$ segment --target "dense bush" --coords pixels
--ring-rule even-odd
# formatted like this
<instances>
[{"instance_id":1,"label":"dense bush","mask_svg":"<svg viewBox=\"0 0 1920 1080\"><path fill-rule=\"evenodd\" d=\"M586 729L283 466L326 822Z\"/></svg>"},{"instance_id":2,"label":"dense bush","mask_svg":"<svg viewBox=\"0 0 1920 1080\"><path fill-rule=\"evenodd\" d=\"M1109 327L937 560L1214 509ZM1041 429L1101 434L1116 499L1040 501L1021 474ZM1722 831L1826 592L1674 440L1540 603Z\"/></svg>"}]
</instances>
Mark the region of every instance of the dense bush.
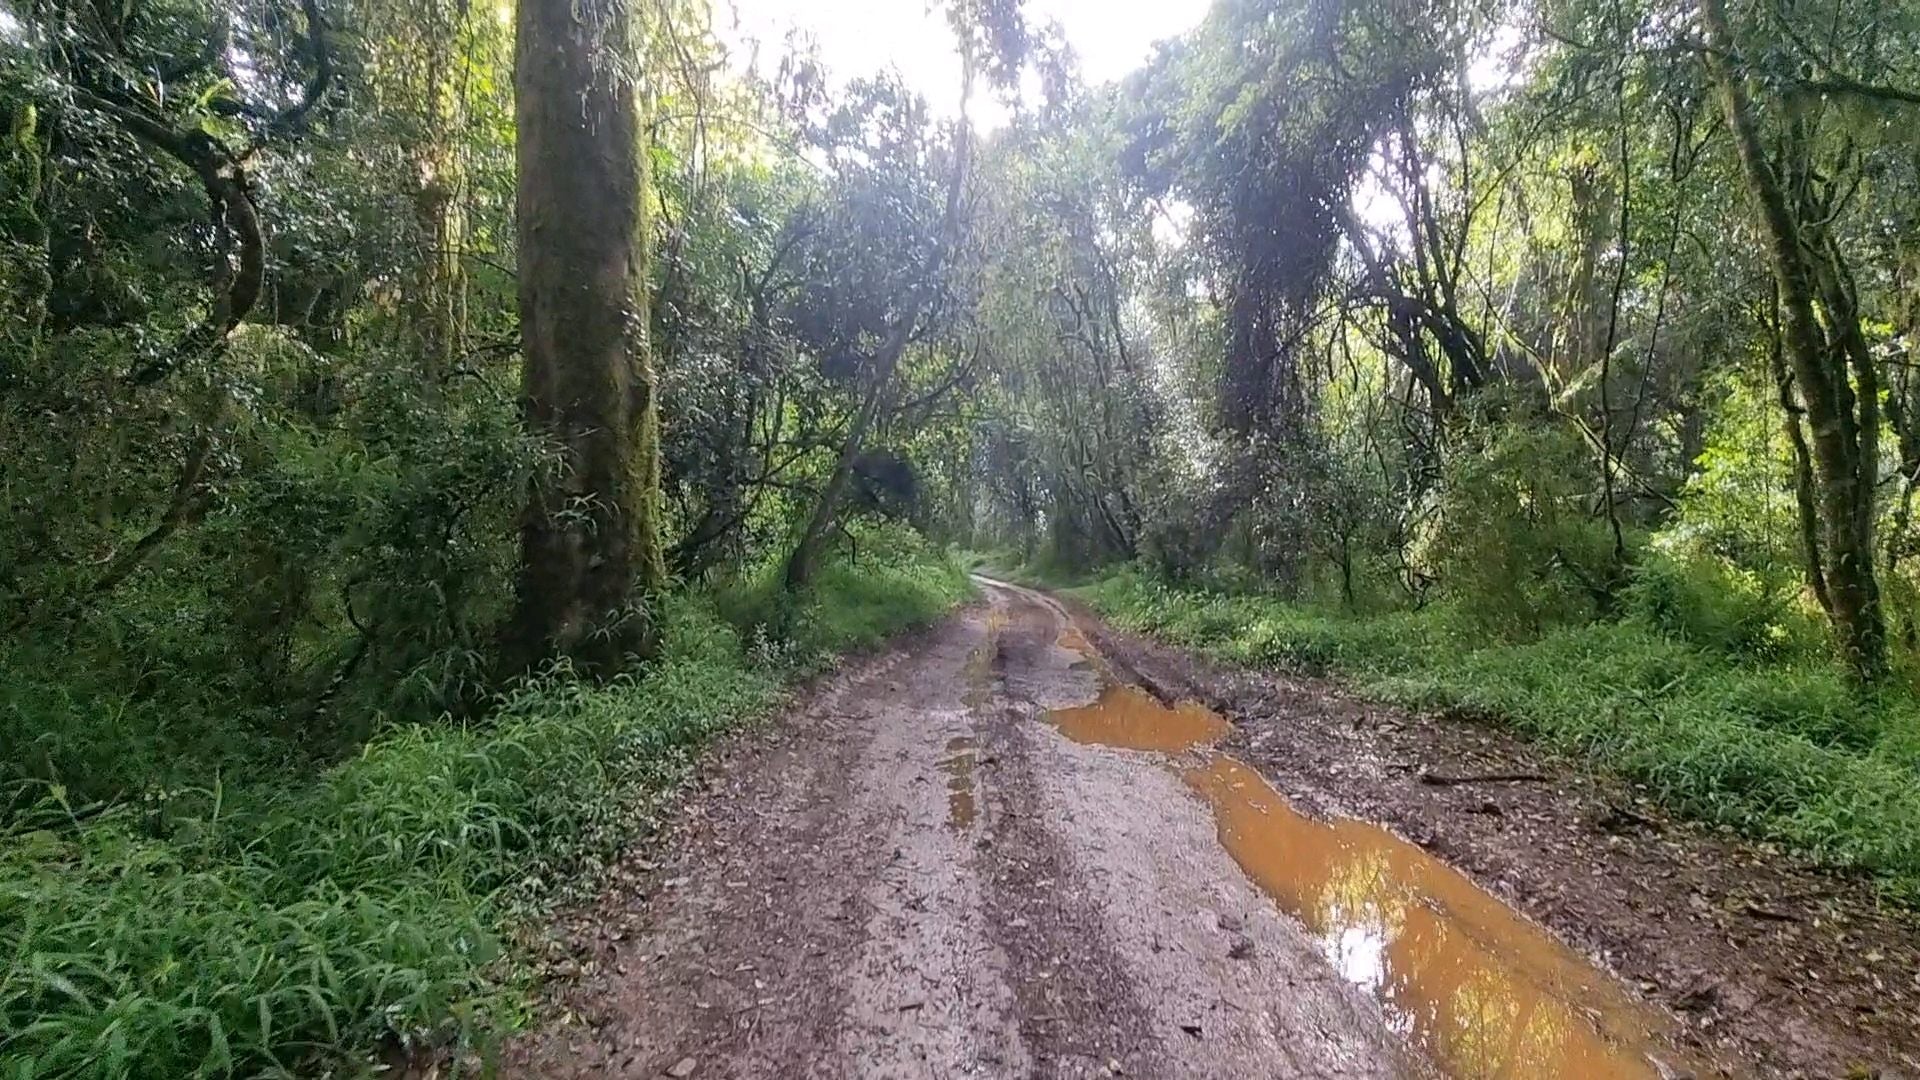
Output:
<instances>
[{"instance_id":1,"label":"dense bush","mask_svg":"<svg viewBox=\"0 0 1920 1080\"><path fill-rule=\"evenodd\" d=\"M1598 484L1588 451L1566 426L1487 423L1473 433L1447 463L1436 521L1420 555L1447 594L1460 600L1462 609L1496 633L1519 637L1592 616L1613 588L1612 541L1605 522L1589 511L1593 488Z\"/></svg>"},{"instance_id":2,"label":"dense bush","mask_svg":"<svg viewBox=\"0 0 1920 1080\"><path fill-rule=\"evenodd\" d=\"M209 785L228 773L310 768L350 752L376 730L382 716L438 712L474 689L511 600L515 520L527 474L540 457L519 429L510 389L500 380L471 380L430 400L395 376L405 357L369 350L370 372L334 372L324 423L302 410L303 365L314 356L275 330L248 331L235 359L249 364L250 396L209 439L210 463L197 516L150 550L137 569L111 589L99 589L102 560L50 556L49 551L115 552L134 545L126 522L89 504L135 502L74 484L69 469L101 469L121 481L156 457L170 470L190 436L173 432L148 444L122 440L73 462L64 456L74 437L54 419L16 417L19 453L0 465L12 494L37 510L0 521L0 606L26 614L0 640L0 788L23 779L63 783L80 802ZM141 478L161 492L176 480L163 474Z\"/></svg>"},{"instance_id":3,"label":"dense bush","mask_svg":"<svg viewBox=\"0 0 1920 1080\"><path fill-rule=\"evenodd\" d=\"M888 632L938 615L968 592L964 572L924 544L896 532L876 537L857 565L839 565L790 610L805 635L784 646L762 624L741 629L723 620L713 599L697 595L672 599L663 613L663 653L640 674L595 688L557 672L519 688L482 723L400 725L309 785L286 788L267 777L227 776L220 786L102 808L76 808L64 788L47 788L0 836L0 1012L0 1071L9 1076L144 1076L295 1071L390 1038L470 1038L514 1015L513 967L502 960L501 932L515 920L596 879L595 871L650 825L656 796L678 784L707 736L766 711L799 658L810 668L832 651L870 643Z\"/></svg>"},{"instance_id":4,"label":"dense bush","mask_svg":"<svg viewBox=\"0 0 1920 1080\"><path fill-rule=\"evenodd\" d=\"M819 571L812 595L795 596L780 586L781 563L773 559L745 572L715 593L715 601L725 618L762 647L775 647L803 670L812 670L835 652L874 643L904 623L925 622L950 606L954 598L971 590L964 561L940 555L918 532L894 522L862 517L849 523L847 543ZM834 596L835 603L819 603L813 596Z\"/></svg>"},{"instance_id":5,"label":"dense bush","mask_svg":"<svg viewBox=\"0 0 1920 1080\"><path fill-rule=\"evenodd\" d=\"M1653 552L1634 569L1634 579L1627 589L1627 606L1657 630L1704 648L1738 656L1781 657L1791 654L1809 656L1823 645L1820 628L1798 607L1800 582L1781 574L1744 569L1712 554Z\"/></svg>"}]
</instances>

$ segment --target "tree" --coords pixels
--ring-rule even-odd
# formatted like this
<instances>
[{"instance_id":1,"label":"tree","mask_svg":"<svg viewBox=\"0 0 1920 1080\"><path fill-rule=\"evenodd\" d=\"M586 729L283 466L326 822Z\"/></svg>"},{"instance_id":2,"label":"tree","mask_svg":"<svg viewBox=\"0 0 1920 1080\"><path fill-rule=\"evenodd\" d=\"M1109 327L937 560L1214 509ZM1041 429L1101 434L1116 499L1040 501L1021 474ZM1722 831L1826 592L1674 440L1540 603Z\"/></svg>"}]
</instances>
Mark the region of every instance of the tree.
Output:
<instances>
[{"instance_id":1,"label":"tree","mask_svg":"<svg viewBox=\"0 0 1920 1080\"><path fill-rule=\"evenodd\" d=\"M815 320L814 344L838 366L852 368L858 400L825 481L800 526L782 578L791 591L807 586L839 515L856 466L867 447L868 436L888 402L902 360L910 347L931 337L939 322L939 301L963 223L971 134L965 113L955 125L947 159L945 192L938 219L925 219L924 181L935 159L919 128L925 104L908 100L902 87L870 82L862 93L873 95L866 119L845 110L828 122L828 131L875 127L872 147L843 146L840 203L831 214L836 223L819 247L814 280L831 298L821 305L826 317ZM883 295L846 297L830 266L847 266L883 253L896 257L877 262L892 273L873 277L871 267L852 281L884 283ZM965 89L973 84L969 65Z\"/></svg>"},{"instance_id":2,"label":"tree","mask_svg":"<svg viewBox=\"0 0 1920 1080\"><path fill-rule=\"evenodd\" d=\"M1862 682L1877 680L1886 670L1885 623L1874 565L1881 415L1879 370L1863 332L1853 271L1829 225L1839 210L1844 190L1816 168L1811 132L1805 117L1791 116L1783 122L1778 155L1768 153L1748 71L1744 70L1723 0L1701 0L1706 61L1732 136L1746 192L1765 242L1766 262L1775 283L1781 339L1794 392L1780 395L1797 447L1801 445L1799 412L1804 411L1810 450L1811 501L1817 520L1805 523L1809 583L1833 624L1846 662Z\"/></svg>"},{"instance_id":3,"label":"tree","mask_svg":"<svg viewBox=\"0 0 1920 1080\"><path fill-rule=\"evenodd\" d=\"M634 18L628 0L526 0L518 7L515 67L518 172L519 286L526 422L554 450L556 460L534 479L521 526L521 563L508 657L517 668L560 654L596 671L609 671L647 643L647 626L632 606L634 587L657 588L664 580L656 516L658 473L657 405L647 339L646 234L639 103L633 61Z\"/></svg>"}]
</instances>

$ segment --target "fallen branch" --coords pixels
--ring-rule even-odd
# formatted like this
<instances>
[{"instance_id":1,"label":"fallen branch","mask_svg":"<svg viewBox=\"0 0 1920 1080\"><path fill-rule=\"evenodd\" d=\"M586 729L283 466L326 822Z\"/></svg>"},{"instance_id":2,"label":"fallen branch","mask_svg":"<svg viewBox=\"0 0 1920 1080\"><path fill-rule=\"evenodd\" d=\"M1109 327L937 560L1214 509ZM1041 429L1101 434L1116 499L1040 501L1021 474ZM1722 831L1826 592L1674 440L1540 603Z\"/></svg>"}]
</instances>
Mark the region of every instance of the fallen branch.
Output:
<instances>
[{"instance_id":1,"label":"fallen branch","mask_svg":"<svg viewBox=\"0 0 1920 1080\"><path fill-rule=\"evenodd\" d=\"M88 597L97 597L111 591L136 570L149 554L191 518L199 507L200 487L213 445L212 436L203 430L196 438L189 450L168 506L160 520L129 549L118 556L88 589Z\"/></svg>"},{"instance_id":2,"label":"fallen branch","mask_svg":"<svg viewBox=\"0 0 1920 1080\"><path fill-rule=\"evenodd\" d=\"M1783 922L1801 922L1800 918L1790 913L1770 909L1752 901L1748 901L1744 906L1745 912L1751 916L1765 920Z\"/></svg>"}]
</instances>

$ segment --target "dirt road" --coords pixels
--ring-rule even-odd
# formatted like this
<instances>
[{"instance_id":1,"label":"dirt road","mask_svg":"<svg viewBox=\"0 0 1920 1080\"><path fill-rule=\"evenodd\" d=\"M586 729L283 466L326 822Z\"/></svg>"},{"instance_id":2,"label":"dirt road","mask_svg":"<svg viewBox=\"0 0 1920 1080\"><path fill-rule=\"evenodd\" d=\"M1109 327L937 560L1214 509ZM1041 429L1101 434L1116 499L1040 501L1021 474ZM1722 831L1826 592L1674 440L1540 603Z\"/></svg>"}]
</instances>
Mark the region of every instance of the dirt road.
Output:
<instances>
[{"instance_id":1,"label":"dirt road","mask_svg":"<svg viewBox=\"0 0 1920 1080\"><path fill-rule=\"evenodd\" d=\"M1091 627L1041 594L984 582L984 602L832 677L776 727L733 741L680 811L677 832L600 904L571 915L563 931L579 961L579 975L559 985L556 1021L510 1047L505 1072L521 1076L874 1077L1648 1077L1737 1073L1660 1010L1414 844L1362 823L1303 816L1232 752L1235 730L1222 715L1195 704L1169 705L1132 685L1140 660L1095 647Z\"/></svg>"}]
</instances>

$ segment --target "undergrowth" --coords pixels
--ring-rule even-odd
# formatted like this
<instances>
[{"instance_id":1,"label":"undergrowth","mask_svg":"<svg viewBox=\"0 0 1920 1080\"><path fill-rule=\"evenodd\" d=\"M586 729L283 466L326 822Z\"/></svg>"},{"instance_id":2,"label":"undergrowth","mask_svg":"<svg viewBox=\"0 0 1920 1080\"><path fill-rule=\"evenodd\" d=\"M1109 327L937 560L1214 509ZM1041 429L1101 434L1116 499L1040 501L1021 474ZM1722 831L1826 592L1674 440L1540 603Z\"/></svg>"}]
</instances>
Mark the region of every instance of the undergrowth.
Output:
<instances>
[{"instance_id":1,"label":"undergrowth","mask_svg":"<svg viewBox=\"0 0 1920 1080\"><path fill-rule=\"evenodd\" d=\"M647 831L664 795L684 779L702 742L719 730L767 712L789 679L819 669L831 655L940 615L970 591L963 569L913 538L893 534L854 565L834 564L803 599L779 598L762 580L673 598L664 605L662 654L636 676L593 687L554 671L519 688L482 723L435 722L398 725L304 787L232 774L210 789L164 791L107 805L79 806L64 785L49 785L0 829L0 1074L10 1078L292 1074L355 1061L380 1044L419 1040L470 1045L515 1022L523 995L503 944L510 927L591 885L622 845Z\"/></svg>"},{"instance_id":2,"label":"undergrowth","mask_svg":"<svg viewBox=\"0 0 1920 1080\"><path fill-rule=\"evenodd\" d=\"M1752 618L1737 605L1738 590L1719 589L1711 602L1673 603L1672 585L1657 568L1637 583L1624 618L1556 627L1521 642L1490 637L1470 613L1442 605L1364 617L1260 596L1175 588L1130 568L1100 578L1075 592L1115 623L1240 664L1344 674L1367 696L1417 708L1459 712L1503 721L1560 750L1576 752L1637 783L1680 812L1795 849L1827 864L1871 873L1891 900L1920 905L1920 698L1900 687L1862 698L1816 650L1794 645L1803 632L1788 620Z\"/></svg>"}]
</instances>

